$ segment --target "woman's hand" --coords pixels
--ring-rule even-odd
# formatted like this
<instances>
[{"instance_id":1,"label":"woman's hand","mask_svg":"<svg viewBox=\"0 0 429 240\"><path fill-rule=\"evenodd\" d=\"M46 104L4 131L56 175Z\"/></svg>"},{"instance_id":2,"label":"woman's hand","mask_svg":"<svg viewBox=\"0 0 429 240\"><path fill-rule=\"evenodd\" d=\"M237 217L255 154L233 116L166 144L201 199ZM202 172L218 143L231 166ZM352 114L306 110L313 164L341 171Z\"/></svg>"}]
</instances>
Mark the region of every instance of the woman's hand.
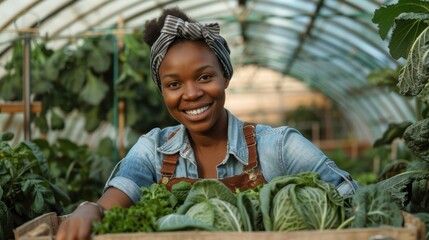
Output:
<instances>
[{"instance_id":1,"label":"woman's hand","mask_svg":"<svg viewBox=\"0 0 429 240\"><path fill-rule=\"evenodd\" d=\"M57 232L56 239L59 240L85 239L89 239L92 232L92 221L102 221L102 214L97 206L89 204L86 204L79 207L67 218L62 222Z\"/></svg>"},{"instance_id":2,"label":"woman's hand","mask_svg":"<svg viewBox=\"0 0 429 240\"><path fill-rule=\"evenodd\" d=\"M97 202L101 207L101 209L95 204L85 204L79 207L67 218L60 225L56 235L56 240L64 240L91 239L92 227L92 221L101 221L103 213L102 214L102 209L108 210L114 206L128 207L132 205L132 201L124 192L112 187L108 189L103 195Z\"/></svg>"}]
</instances>

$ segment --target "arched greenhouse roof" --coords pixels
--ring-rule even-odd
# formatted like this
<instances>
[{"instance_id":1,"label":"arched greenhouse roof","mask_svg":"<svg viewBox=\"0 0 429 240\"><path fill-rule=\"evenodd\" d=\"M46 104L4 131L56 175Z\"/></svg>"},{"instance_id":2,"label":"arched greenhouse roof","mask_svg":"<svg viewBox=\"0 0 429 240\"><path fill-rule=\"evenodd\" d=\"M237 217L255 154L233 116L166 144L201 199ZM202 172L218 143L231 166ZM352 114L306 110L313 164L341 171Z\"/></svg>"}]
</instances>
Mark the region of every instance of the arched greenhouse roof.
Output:
<instances>
[{"instance_id":1,"label":"arched greenhouse roof","mask_svg":"<svg viewBox=\"0 0 429 240\"><path fill-rule=\"evenodd\" d=\"M393 1L379 0L199 0L120 0L113 1L101 0L82 1L72 0L20 1L7 0L0 2L0 62L4 62L11 53L11 47L9 43L20 36L19 30L37 28L37 36L57 39L56 44L64 46L71 37L100 32L111 33L118 29L118 23L123 23L122 29L142 28L145 21L157 16L163 8L178 6L194 19L204 22L218 22L221 26L221 33L226 37L231 49L233 61L236 66L251 64L271 69L304 82L311 88L318 90L329 98L341 109L354 131L358 139L372 141L380 137L390 122L415 121L415 111L413 103L387 89L369 85L367 75L374 70L382 68L397 68L397 61L390 56L386 42L381 39L376 26L372 21L374 11L383 4L389 4ZM265 79L259 79L261 85Z\"/></svg>"}]
</instances>

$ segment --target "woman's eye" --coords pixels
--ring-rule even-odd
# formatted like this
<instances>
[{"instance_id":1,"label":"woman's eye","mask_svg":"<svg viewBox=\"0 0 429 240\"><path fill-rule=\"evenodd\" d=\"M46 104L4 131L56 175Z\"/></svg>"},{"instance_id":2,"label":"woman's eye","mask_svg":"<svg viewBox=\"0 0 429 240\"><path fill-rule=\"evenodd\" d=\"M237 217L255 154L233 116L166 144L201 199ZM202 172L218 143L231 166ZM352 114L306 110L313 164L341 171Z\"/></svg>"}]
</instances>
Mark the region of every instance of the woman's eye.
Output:
<instances>
[{"instance_id":1,"label":"woman's eye","mask_svg":"<svg viewBox=\"0 0 429 240\"><path fill-rule=\"evenodd\" d=\"M175 88L179 86L179 83L177 82L171 82L167 84L167 87L170 88Z\"/></svg>"},{"instance_id":2,"label":"woman's eye","mask_svg":"<svg viewBox=\"0 0 429 240\"><path fill-rule=\"evenodd\" d=\"M202 81L207 80L208 80L213 76L206 74L204 75L202 75L199 80L204 80Z\"/></svg>"}]
</instances>

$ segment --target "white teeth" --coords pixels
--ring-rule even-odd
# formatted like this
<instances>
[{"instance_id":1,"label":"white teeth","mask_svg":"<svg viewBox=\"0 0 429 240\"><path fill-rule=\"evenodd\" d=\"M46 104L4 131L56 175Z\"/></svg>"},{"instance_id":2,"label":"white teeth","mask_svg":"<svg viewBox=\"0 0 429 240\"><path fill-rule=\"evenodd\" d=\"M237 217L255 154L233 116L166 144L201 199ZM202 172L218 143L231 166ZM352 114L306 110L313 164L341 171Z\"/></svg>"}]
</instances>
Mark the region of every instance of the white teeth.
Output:
<instances>
[{"instance_id":1,"label":"white teeth","mask_svg":"<svg viewBox=\"0 0 429 240\"><path fill-rule=\"evenodd\" d=\"M210 106L207 106L197 109L186 111L185 110L186 114L191 115L197 115L202 113L206 111L209 107Z\"/></svg>"}]
</instances>

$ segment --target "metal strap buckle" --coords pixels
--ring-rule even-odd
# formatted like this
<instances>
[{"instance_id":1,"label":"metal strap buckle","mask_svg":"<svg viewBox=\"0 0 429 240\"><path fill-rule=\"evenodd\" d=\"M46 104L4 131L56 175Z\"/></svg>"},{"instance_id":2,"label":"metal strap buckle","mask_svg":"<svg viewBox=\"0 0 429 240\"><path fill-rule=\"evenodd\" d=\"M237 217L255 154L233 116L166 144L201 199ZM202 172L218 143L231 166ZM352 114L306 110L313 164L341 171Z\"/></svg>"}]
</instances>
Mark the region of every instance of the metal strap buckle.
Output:
<instances>
[{"instance_id":1,"label":"metal strap buckle","mask_svg":"<svg viewBox=\"0 0 429 240\"><path fill-rule=\"evenodd\" d=\"M245 171L245 173L249 176L249 180L251 181L255 181L257 178L256 167L253 168Z\"/></svg>"}]
</instances>

